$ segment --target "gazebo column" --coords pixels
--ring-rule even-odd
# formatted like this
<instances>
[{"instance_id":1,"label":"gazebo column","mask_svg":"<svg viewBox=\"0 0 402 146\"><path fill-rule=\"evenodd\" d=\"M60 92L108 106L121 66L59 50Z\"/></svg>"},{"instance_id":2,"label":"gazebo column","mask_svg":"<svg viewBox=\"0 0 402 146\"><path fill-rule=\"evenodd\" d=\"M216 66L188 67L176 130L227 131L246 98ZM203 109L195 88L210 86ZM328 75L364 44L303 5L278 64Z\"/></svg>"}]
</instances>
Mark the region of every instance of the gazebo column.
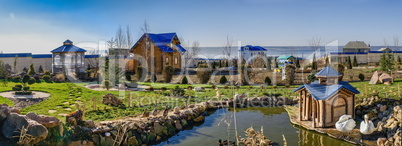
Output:
<instances>
[{"instance_id":1,"label":"gazebo column","mask_svg":"<svg viewBox=\"0 0 402 146\"><path fill-rule=\"evenodd\" d=\"M302 120L303 111L302 113L303 110L303 103L304 105L303 100L303 91L301 92L299 92L299 121L303 121Z\"/></svg>"},{"instance_id":2,"label":"gazebo column","mask_svg":"<svg viewBox=\"0 0 402 146\"><path fill-rule=\"evenodd\" d=\"M312 101L312 126L313 128L316 127L316 123L315 125L316 119L316 102Z\"/></svg>"}]
</instances>

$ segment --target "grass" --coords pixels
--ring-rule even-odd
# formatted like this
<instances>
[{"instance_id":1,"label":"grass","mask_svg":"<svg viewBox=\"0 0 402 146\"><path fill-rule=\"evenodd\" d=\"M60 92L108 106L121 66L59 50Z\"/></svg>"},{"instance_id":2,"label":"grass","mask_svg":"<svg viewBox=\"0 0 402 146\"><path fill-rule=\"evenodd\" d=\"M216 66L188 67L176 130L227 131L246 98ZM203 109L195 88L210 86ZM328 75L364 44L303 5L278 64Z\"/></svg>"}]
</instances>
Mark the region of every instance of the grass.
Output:
<instances>
[{"instance_id":1,"label":"grass","mask_svg":"<svg viewBox=\"0 0 402 146\"><path fill-rule=\"evenodd\" d=\"M82 107L85 106L85 119L91 119L96 121L109 120L124 117L137 115L141 113L145 110L150 111L155 107L162 110L167 104L173 108L175 106L182 106L188 103L196 103L209 100L222 100L216 98L216 91L211 89L212 85L204 84L196 84L190 85L158 83L139 83L143 85L153 86L156 90L165 87L168 89L172 89L178 86L181 88L187 88L187 86L200 87L208 88L203 92L197 92L190 90L185 90L186 96L190 96L192 98L184 98L170 97L169 95L170 91L112 91L94 91L84 87L85 83L47 83L44 82L31 85L32 90L50 93L51 97L40 103L28 107L21 110L24 115L30 111L40 114L57 117L64 121L64 116L59 114L69 114L77 109L76 104L78 104ZM248 94L249 97L256 97L271 94L276 94L292 98L297 95L292 91L301 85L291 86L289 89L279 85L275 90L272 86L269 86L265 89L261 89L259 85L247 86L243 86L239 89L235 89L231 87L228 89L223 89L224 85L218 85L219 91L222 99L232 98L234 94ZM375 85L369 85L368 81L364 82L352 82L351 84L358 89L361 93L356 96L358 98L368 97L375 89L378 92L380 97L399 98L398 91L398 84L402 84L402 79L396 79L394 84L390 86L381 84ZM102 98L106 93L111 93L122 100L125 106L117 107L112 107L102 104ZM9 82L7 87L0 86L0 92L9 91L16 83ZM10 105L13 105L12 101L2 97L0 97L0 103L6 103ZM49 113L49 110L57 110L53 113ZM132 107L128 107L131 103ZM69 108L72 110L65 110Z\"/></svg>"},{"instance_id":2,"label":"grass","mask_svg":"<svg viewBox=\"0 0 402 146\"><path fill-rule=\"evenodd\" d=\"M1 96L0 97L0 104L6 104L10 106L14 106L14 105L13 101L10 100Z\"/></svg>"}]
</instances>

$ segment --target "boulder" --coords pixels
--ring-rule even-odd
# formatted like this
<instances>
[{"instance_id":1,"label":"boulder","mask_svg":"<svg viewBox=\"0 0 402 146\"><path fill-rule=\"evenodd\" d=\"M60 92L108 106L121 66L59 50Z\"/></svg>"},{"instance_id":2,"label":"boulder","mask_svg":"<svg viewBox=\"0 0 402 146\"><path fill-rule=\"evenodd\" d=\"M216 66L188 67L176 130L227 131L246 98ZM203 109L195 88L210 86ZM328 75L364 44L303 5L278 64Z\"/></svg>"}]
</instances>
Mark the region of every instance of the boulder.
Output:
<instances>
[{"instance_id":1,"label":"boulder","mask_svg":"<svg viewBox=\"0 0 402 146\"><path fill-rule=\"evenodd\" d=\"M387 107L386 105L381 105L380 108L381 113L382 112L386 111Z\"/></svg>"},{"instance_id":2,"label":"boulder","mask_svg":"<svg viewBox=\"0 0 402 146\"><path fill-rule=\"evenodd\" d=\"M387 140L387 138L378 138L377 141L377 145L379 146L383 146Z\"/></svg>"},{"instance_id":3,"label":"boulder","mask_svg":"<svg viewBox=\"0 0 402 146\"><path fill-rule=\"evenodd\" d=\"M96 127L95 124L95 122L91 120L88 120L84 121L84 123L85 127L90 128L92 128Z\"/></svg>"},{"instance_id":4,"label":"boulder","mask_svg":"<svg viewBox=\"0 0 402 146\"><path fill-rule=\"evenodd\" d=\"M160 122L155 122L154 125L154 127L153 127L156 134L158 135L162 134L163 128L159 123Z\"/></svg>"},{"instance_id":5,"label":"boulder","mask_svg":"<svg viewBox=\"0 0 402 146\"><path fill-rule=\"evenodd\" d=\"M30 144L34 144L46 138L48 134L48 131L46 127L39 123L33 120L32 120L25 116L14 113L11 113L4 122L2 129L3 134L6 138L11 139L15 136L19 136L20 132L23 127L28 129L26 133L32 136L33 136L33 138L31 142L30 140Z\"/></svg>"},{"instance_id":6,"label":"boulder","mask_svg":"<svg viewBox=\"0 0 402 146\"><path fill-rule=\"evenodd\" d=\"M20 114L20 111L17 109L13 107L10 107L6 104L0 104L0 123L4 121L10 113L16 113Z\"/></svg>"},{"instance_id":7,"label":"boulder","mask_svg":"<svg viewBox=\"0 0 402 146\"><path fill-rule=\"evenodd\" d=\"M138 84L134 82L132 82L126 85L128 86L126 87L131 88L137 88L138 86Z\"/></svg>"},{"instance_id":8,"label":"boulder","mask_svg":"<svg viewBox=\"0 0 402 146\"><path fill-rule=\"evenodd\" d=\"M179 107L175 107L174 110L174 114L179 114L180 112L180 108Z\"/></svg>"},{"instance_id":9,"label":"boulder","mask_svg":"<svg viewBox=\"0 0 402 146\"><path fill-rule=\"evenodd\" d=\"M175 121L175 126L177 130L182 130L183 128L179 120L175 120L174 123Z\"/></svg>"},{"instance_id":10,"label":"boulder","mask_svg":"<svg viewBox=\"0 0 402 146\"><path fill-rule=\"evenodd\" d=\"M113 95L114 94L109 93L104 96L103 97L102 103L106 105L112 106L116 107L122 105L122 101Z\"/></svg>"},{"instance_id":11,"label":"boulder","mask_svg":"<svg viewBox=\"0 0 402 146\"><path fill-rule=\"evenodd\" d=\"M28 112L30 113L26 114L27 117L43 125L47 128L52 128L60 124L61 122L60 120L55 117L40 115L38 115L32 112Z\"/></svg>"}]
</instances>

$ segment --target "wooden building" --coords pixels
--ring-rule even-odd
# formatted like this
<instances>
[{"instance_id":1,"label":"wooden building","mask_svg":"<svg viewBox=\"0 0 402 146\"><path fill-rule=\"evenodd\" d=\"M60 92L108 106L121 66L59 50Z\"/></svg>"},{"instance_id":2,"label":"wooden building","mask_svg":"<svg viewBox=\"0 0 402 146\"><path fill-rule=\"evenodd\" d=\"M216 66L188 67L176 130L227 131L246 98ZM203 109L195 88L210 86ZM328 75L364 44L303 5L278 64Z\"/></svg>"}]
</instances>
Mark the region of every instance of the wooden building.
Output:
<instances>
[{"instance_id":1,"label":"wooden building","mask_svg":"<svg viewBox=\"0 0 402 146\"><path fill-rule=\"evenodd\" d=\"M345 114L355 116L355 94L360 94L357 90L347 82L343 81L339 81L339 77L343 75L339 73L339 72L328 66L316 74L318 80L310 84L306 84L302 86L295 90L295 92L299 93L299 121L311 121L313 127L333 127L340 117Z\"/></svg>"},{"instance_id":2,"label":"wooden building","mask_svg":"<svg viewBox=\"0 0 402 146\"><path fill-rule=\"evenodd\" d=\"M159 34L145 33L136 43L131 49L130 53L134 54L134 59L130 60L128 64L129 64L129 69L133 71L139 66L146 68L148 72L152 72L161 73L166 66L171 66L177 70L182 70L182 55L186 50L179 44L181 44L176 33L163 33Z\"/></svg>"}]
</instances>

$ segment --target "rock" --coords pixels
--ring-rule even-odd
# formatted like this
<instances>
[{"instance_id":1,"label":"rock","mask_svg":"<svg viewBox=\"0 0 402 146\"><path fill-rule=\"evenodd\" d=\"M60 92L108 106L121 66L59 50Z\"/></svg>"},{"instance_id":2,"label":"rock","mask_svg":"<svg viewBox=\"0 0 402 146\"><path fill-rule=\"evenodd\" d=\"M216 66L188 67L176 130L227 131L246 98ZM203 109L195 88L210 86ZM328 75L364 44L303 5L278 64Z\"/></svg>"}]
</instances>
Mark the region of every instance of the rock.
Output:
<instances>
[{"instance_id":1,"label":"rock","mask_svg":"<svg viewBox=\"0 0 402 146\"><path fill-rule=\"evenodd\" d=\"M200 116L196 118L192 121L199 123L197 122L201 122L205 120L205 117L204 116Z\"/></svg>"},{"instance_id":2,"label":"rock","mask_svg":"<svg viewBox=\"0 0 402 146\"><path fill-rule=\"evenodd\" d=\"M24 128L28 128L27 132L26 133L34 137L33 141L30 142L30 144L34 144L46 138L48 134L48 131L46 127L39 123L35 121L30 119L24 115L20 115L15 113L11 113L4 122L3 124L2 131L3 134L6 138L11 139L15 136L19 136L19 131Z\"/></svg>"},{"instance_id":3,"label":"rock","mask_svg":"<svg viewBox=\"0 0 402 146\"><path fill-rule=\"evenodd\" d=\"M378 121L377 127L377 131L381 132L382 131L384 130L384 122L380 121L379 123Z\"/></svg>"},{"instance_id":4,"label":"rock","mask_svg":"<svg viewBox=\"0 0 402 146\"><path fill-rule=\"evenodd\" d=\"M69 117L66 122L71 125L76 126L77 126L77 120L73 117Z\"/></svg>"},{"instance_id":5,"label":"rock","mask_svg":"<svg viewBox=\"0 0 402 146\"><path fill-rule=\"evenodd\" d=\"M91 120L86 120L84 124L86 126L84 127L90 128L94 128L95 126L95 122Z\"/></svg>"},{"instance_id":6,"label":"rock","mask_svg":"<svg viewBox=\"0 0 402 146\"><path fill-rule=\"evenodd\" d=\"M4 121L10 113L16 113L20 114L20 111L19 110L14 108L15 107L10 107L6 104L0 104L0 123Z\"/></svg>"},{"instance_id":7,"label":"rock","mask_svg":"<svg viewBox=\"0 0 402 146\"><path fill-rule=\"evenodd\" d=\"M127 83L127 87L132 88L137 88L138 87L138 83L132 82L128 84Z\"/></svg>"},{"instance_id":8,"label":"rock","mask_svg":"<svg viewBox=\"0 0 402 146\"><path fill-rule=\"evenodd\" d=\"M104 96L103 97L102 103L106 105L117 107L121 105L122 105L122 101L113 95L114 94L109 93Z\"/></svg>"},{"instance_id":9,"label":"rock","mask_svg":"<svg viewBox=\"0 0 402 146\"><path fill-rule=\"evenodd\" d=\"M389 128L391 125L391 123L392 125L395 120L394 118L391 118L387 120L385 125L384 126L385 128Z\"/></svg>"},{"instance_id":10,"label":"rock","mask_svg":"<svg viewBox=\"0 0 402 146\"><path fill-rule=\"evenodd\" d=\"M139 143L135 136L128 138L127 144L130 145L136 146L140 144Z\"/></svg>"},{"instance_id":11,"label":"rock","mask_svg":"<svg viewBox=\"0 0 402 146\"><path fill-rule=\"evenodd\" d=\"M182 130L183 128L179 120L176 120L174 121L176 129L178 130Z\"/></svg>"},{"instance_id":12,"label":"rock","mask_svg":"<svg viewBox=\"0 0 402 146\"><path fill-rule=\"evenodd\" d=\"M42 115L38 115L32 112L28 112L30 113L26 114L27 117L43 125L47 128L52 128L60 124L61 122L60 120L55 117Z\"/></svg>"},{"instance_id":13,"label":"rock","mask_svg":"<svg viewBox=\"0 0 402 146\"><path fill-rule=\"evenodd\" d=\"M179 107L175 107L174 110L174 114L179 114L180 112L180 108Z\"/></svg>"},{"instance_id":14,"label":"rock","mask_svg":"<svg viewBox=\"0 0 402 146\"><path fill-rule=\"evenodd\" d=\"M199 92L204 92L205 90L201 87L196 87L195 86L194 91Z\"/></svg>"},{"instance_id":15,"label":"rock","mask_svg":"<svg viewBox=\"0 0 402 146\"><path fill-rule=\"evenodd\" d=\"M402 109L400 105L396 106L392 109L395 111L393 112L398 111Z\"/></svg>"},{"instance_id":16,"label":"rock","mask_svg":"<svg viewBox=\"0 0 402 146\"><path fill-rule=\"evenodd\" d=\"M162 134L163 130L163 127L158 123L160 122L155 122L154 125L154 127L153 127L156 134L158 135Z\"/></svg>"},{"instance_id":17,"label":"rock","mask_svg":"<svg viewBox=\"0 0 402 146\"><path fill-rule=\"evenodd\" d=\"M380 112L382 112L386 111L387 107L386 105L381 105L380 108Z\"/></svg>"},{"instance_id":18,"label":"rock","mask_svg":"<svg viewBox=\"0 0 402 146\"><path fill-rule=\"evenodd\" d=\"M379 146L383 146L387 140L386 138L378 138L377 141L377 145Z\"/></svg>"}]
</instances>

